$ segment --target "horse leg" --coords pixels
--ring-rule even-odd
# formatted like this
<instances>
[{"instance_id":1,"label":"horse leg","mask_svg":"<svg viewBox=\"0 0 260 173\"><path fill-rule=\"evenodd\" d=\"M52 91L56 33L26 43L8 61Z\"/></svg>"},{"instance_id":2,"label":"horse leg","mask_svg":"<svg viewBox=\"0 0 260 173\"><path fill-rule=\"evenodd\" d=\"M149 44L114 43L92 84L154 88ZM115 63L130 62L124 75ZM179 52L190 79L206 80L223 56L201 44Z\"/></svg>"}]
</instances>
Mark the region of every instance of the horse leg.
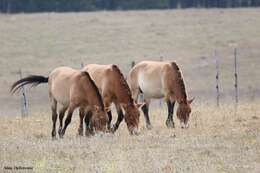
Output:
<instances>
[{"instance_id":1,"label":"horse leg","mask_svg":"<svg viewBox=\"0 0 260 173\"><path fill-rule=\"evenodd\" d=\"M118 128L124 117L122 109L120 105L119 104L115 104L116 106L117 113L118 115L116 123L113 125L112 132L114 133Z\"/></svg>"},{"instance_id":2,"label":"horse leg","mask_svg":"<svg viewBox=\"0 0 260 173\"><path fill-rule=\"evenodd\" d=\"M57 102L54 98L50 98L53 100L51 100L52 104L51 102L52 117L53 124L52 131L52 138L55 138L56 136L56 128L57 114Z\"/></svg>"},{"instance_id":3,"label":"horse leg","mask_svg":"<svg viewBox=\"0 0 260 173\"><path fill-rule=\"evenodd\" d=\"M132 90L132 95L133 99L135 102L136 104L138 101L138 97L140 93L139 87L137 87L137 89Z\"/></svg>"},{"instance_id":4,"label":"horse leg","mask_svg":"<svg viewBox=\"0 0 260 173\"><path fill-rule=\"evenodd\" d=\"M174 128L173 115L175 101L173 102L172 103L169 99L167 102L168 112L168 117L166 121L166 126L169 128Z\"/></svg>"},{"instance_id":5,"label":"horse leg","mask_svg":"<svg viewBox=\"0 0 260 173\"><path fill-rule=\"evenodd\" d=\"M107 113L108 117L107 128L110 132L111 128L112 115L112 111L110 109ZM105 97L107 96L103 93L102 95L104 95L103 102L104 100L104 105L106 108L110 108L111 104L111 101L109 97Z\"/></svg>"},{"instance_id":6,"label":"horse leg","mask_svg":"<svg viewBox=\"0 0 260 173\"><path fill-rule=\"evenodd\" d=\"M150 101L146 100L145 99L145 105L141 107L143 108L141 108L144 114L145 119L146 123L147 130L148 128L149 130L152 129L152 126L150 122L149 115L149 105Z\"/></svg>"},{"instance_id":7,"label":"horse leg","mask_svg":"<svg viewBox=\"0 0 260 173\"><path fill-rule=\"evenodd\" d=\"M81 107L79 110L79 114L80 122L78 130L78 134L81 136L83 136L83 121L85 114L84 108Z\"/></svg>"},{"instance_id":8,"label":"horse leg","mask_svg":"<svg viewBox=\"0 0 260 173\"><path fill-rule=\"evenodd\" d=\"M59 111L59 122L60 124L58 134L59 132L59 136L61 136L63 124L63 121L64 115L67 109L67 106L63 106Z\"/></svg>"},{"instance_id":9,"label":"horse leg","mask_svg":"<svg viewBox=\"0 0 260 173\"><path fill-rule=\"evenodd\" d=\"M88 111L85 115L85 120L84 118L86 128L85 129L85 136L88 136L93 135L93 131L91 130L94 130L90 128L90 120L92 116L92 112L90 111Z\"/></svg>"},{"instance_id":10,"label":"horse leg","mask_svg":"<svg viewBox=\"0 0 260 173\"><path fill-rule=\"evenodd\" d=\"M112 114L112 112L110 109L107 113L108 117L108 118L107 128L110 132L111 128Z\"/></svg>"},{"instance_id":11,"label":"horse leg","mask_svg":"<svg viewBox=\"0 0 260 173\"><path fill-rule=\"evenodd\" d=\"M66 129L68 126L70 124L74 109L75 109L75 106L70 106L69 108L65 122L65 124L61 132L60 137L62 138L64 136Z\"/></svg>"}]
</instances>

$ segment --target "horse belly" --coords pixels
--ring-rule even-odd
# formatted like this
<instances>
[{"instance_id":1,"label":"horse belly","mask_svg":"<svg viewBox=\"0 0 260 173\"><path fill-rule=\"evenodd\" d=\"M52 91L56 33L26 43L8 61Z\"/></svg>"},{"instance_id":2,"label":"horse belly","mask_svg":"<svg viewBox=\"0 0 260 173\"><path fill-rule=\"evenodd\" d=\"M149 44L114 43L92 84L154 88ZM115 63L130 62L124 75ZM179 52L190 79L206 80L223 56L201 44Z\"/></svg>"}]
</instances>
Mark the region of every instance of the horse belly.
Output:
<instances>
[{"instance_id":1,"label":"horse belly","mask_svg":"<svg viewBox=\"0 0 260 173\"><path fill-rule=\"evenodd\" d=\"M159 80L149 80L149 78L142 74L141 73L138 77L138 81L140 89L141 89L144 94L145 97L148 98L156 98L154 99L159 98L157 99L164 97L163 87L161 81Z\"/></svg>"}]
</instances>

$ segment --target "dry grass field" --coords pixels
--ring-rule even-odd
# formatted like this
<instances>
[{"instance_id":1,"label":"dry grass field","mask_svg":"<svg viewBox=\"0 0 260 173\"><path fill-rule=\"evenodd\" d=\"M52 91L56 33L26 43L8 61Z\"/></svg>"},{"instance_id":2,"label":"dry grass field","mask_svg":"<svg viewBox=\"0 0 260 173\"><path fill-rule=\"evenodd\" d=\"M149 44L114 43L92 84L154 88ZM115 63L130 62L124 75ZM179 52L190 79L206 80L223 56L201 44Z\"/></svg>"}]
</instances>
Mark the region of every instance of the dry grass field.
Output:
<instances>
[{"instance_id":1,"label":"dry grass field","mask_svg":"<svg viewBox=\"0 0 260 173\"><path fill-rule=\"evenodd\" d=\"M256 173L260 173L260 69L260 10L256 8L249 9L216 9L206 10L202 9L174 10L130 11L78 13L49 13L6 15L0 14L0 172L17 172L4 169L5 166L24 166L33 167L33 171L27 170L20 170L19 172L56 173L77 172L96 172L100 173L129 172L163 172L167 173L190 172ZM51 119L48 101L47 85L39 86L35 89L26 89L29 100L29 116L25 118L20 118L19 95L10 96L9 89L12 83L19 78L17 71L22 68L24 75L35 74L48 75L53 68L64 65L80 68L81 63L113 63L118 64L124 73L128 72L132 60L137 62L145 59L154 60L159 60L161 56L165 60L175 60L180 66L184 76L188 95L196 97L192 110L189 129L183 131L180 127L175 115L176 129L167 129L165 125L166 115L166 107L153 107L151 111L151 120L154 127L151 131L144 128L143 114L141 115L140 130L140 136L130 136L123 122L116 134L102 134L89 138L76 136L79 118L76 112L63 140L51 140ZM234 109L233 92L234 81L233 66L233 48L238 47L239 97L239 104L236 114ZM218 52L220 64L220 77L221 107L217 109L214 102L215 94L215 60L213 56L214 49Z\"/></svg>"},{"instance_id":2,"label":"dry grass field","mask_svg":"<svg viewBox=\"0 0 260 173\"><path fill-rule=\"evenodd\" d=\"M144 128L143 116L141 117L140 132L140 136L129 136L124 122L115 135L107 134L102 134L90 138L76 136L79 117L75 115L64 139L52 140L50 136L51 130L51 124L50 115L43 113L34 114L26 118L0 117L0 166L3 173L3 166L26 166L34 168L33 172L55 173L59 172L63 173L68 172L93 172L112 173L125 172L134 173L153 172L176 173L180 172L205 173L246 173L244 172L257 173L260 171L260 114L259 102L254 103L245 103L240 105L236 115L233 106L223 105L217 110L215 106L207 105L195 104L191 117L189 130L182 130L179 125L179 122L175 120L176 125L176 129L167 129L164 123L166 118L166 111L154 110L151 116L152 123L154 127L151 131Z\"/></svg>"}]
</instances>

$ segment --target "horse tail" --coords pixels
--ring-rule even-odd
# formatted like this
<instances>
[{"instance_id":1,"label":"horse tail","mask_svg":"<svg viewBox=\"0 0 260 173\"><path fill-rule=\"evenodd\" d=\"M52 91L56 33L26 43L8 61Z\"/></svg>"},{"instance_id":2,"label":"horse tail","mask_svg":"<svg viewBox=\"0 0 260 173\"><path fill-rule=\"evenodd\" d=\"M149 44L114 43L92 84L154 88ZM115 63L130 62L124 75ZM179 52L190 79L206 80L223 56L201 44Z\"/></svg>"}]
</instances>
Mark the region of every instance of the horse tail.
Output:
<instances>
[{"instance_id":1,"label":"horse tail","mask_svg":"<svg viewBox=\"0 0 260 173\"><path fill-rule=\"evenodd\" d=\"M11 87L10 91L12 94L16 92L16 91L20 92L19 91L24 85L31 84L33 88L34 87L42 83L47 83L48 81L48 77L46 77L38 75L30 75L30 76L23 78L15 82Z\"/></svg>"}]
</instances>

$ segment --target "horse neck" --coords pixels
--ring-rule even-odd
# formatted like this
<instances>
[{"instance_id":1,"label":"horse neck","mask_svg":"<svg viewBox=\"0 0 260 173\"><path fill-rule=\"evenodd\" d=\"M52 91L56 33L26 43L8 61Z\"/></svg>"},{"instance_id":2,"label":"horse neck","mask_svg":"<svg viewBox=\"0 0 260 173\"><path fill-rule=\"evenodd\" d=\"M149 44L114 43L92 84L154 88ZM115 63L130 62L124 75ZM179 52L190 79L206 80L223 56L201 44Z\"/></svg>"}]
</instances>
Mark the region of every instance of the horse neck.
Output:
<instances>
[{"instance_id":1,"label":"horse neck","mask_svg":"<svg viewBox=\"0 0 260 173\"><path fill-rule=\"evenodd\" d=\"M185 89L184 91L182 91L182 87L177 84L176 85L174 90L175 92L174 93L175 99L179 104L182 103L187 103L187 98Z\"/></svg>"},{"instance_id":2,"label":"horse neck","mask_svg":"<svg viewBox=\"0 0 260 173\"><path fill-rule=\"evenodd\" d=\"M88 97L86 98L89 104L93 106L97 106L101 108L103 110L104 110L104 106L102 98L97 88L93 82L94 81L90 81L90 79L85 88L85 93L87 93Z\"/></svg>"},{"instance_id":3,"label":"horse neck","mask_svg":"<svg viewBox=\"0 0 260 173\"><path fill-rule=\"evenodd\" d=\"M180 68L174 68L173 77L174 75L174 80L172 84L174 93L174 97L177 102L180 103L187 103L187 96L185 86L182 75L179 69Z\"/></svg>"},{"instance_id":4,"label":"horse neck","mask_svg":"<svg viewBox=\"0 0 260 173\"><path fill-rule=\"evenodd\" d=\"M115 92L116 98L117 98L119 103L130 104L134 101L133 100L131 96L131 93L129 93L130 91L125 84L122 83L122 81L118 80L118 82L114 83L118 86L115 87Z\"/></svg>"},{"instance_id":5,"label":"horse neck","mask_svg":"<svg viewBox=\"0 0 260 173\"><path fill-rule=\"evenodd\" d=\"M117 67L114 67L113 70L112 80L114 85L113 84L114 95L115 95L117 100L119 103L128 104L132 104L133 102L133 101L130 89L123 75Z\"/></svg>"},{"instance_id":6,"label":"horse neck","mask_svg":"<svg viewBox=\"0 0 260 173\"><path fill-rule=\"evenodd\" d=\"M104 107L100 101L96 93L92 92L89 92L89 89L88 92L88 96L89 94L88 101L91 105L100 107L102 109Z\"/></svg>"}]
</instances>

